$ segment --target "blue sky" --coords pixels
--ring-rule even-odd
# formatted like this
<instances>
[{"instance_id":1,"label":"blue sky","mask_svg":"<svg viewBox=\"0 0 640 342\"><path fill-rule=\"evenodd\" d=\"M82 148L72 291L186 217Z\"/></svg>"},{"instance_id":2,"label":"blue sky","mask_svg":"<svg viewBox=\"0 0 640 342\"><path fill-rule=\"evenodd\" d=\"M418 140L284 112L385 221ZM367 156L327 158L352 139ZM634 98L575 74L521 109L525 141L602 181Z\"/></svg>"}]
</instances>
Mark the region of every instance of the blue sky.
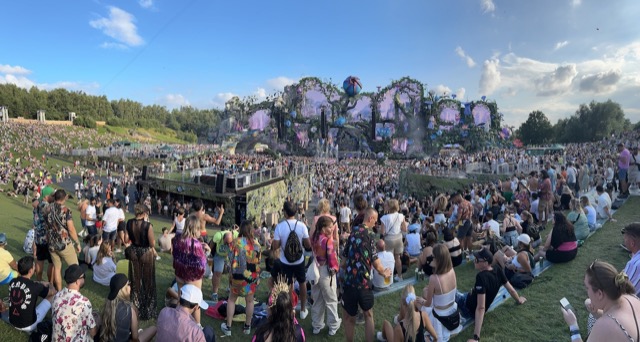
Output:
<instances>
[{"instance_id":1,"label":"blue sky","mask_svg":"<svg viewBox=\"0 0 640 342\"><path fill-rule=\"evenodd\" d=\"M0 83L14 83L26 89L34 85L45 90L59 87L107 96L111 99L127 98L147 104L161 104L171 108L188 104L200 108L220 107L232 96L265 96L305 76L313 76L339 83L349 75L359 76L366 91L372 91L404 76L411 76L439 93L456 93L459 98L474 100L486 95L497 102L507 124L519 125L532 110L542 110L553 122L574 113L580 103L610 99L621 103L632 123L640 120L640 36L637 22L640 15L640 1L558 0L523 1L507 0L461 0L439 1L411 0L327 1L227 1L111 0L40 1L23 0L4 3L0 25Z\"/></svg>"}]
</instances>

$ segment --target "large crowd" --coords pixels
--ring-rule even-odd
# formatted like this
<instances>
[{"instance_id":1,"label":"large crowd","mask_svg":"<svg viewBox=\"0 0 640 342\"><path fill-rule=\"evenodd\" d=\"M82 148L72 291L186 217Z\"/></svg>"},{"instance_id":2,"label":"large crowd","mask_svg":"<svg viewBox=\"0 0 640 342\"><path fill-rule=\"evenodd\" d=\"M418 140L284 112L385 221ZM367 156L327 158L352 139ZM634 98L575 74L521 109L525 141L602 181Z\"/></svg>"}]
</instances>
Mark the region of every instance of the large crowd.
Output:
<instances>
[{"instance_id":1,"label":"large crowd","mask_svg":"<svg viewBox=\"0 0 640 342\"><path fill-rule=\"evenodd\" d=\"M624 199L639 186L637 131L594 143L567 145L564 153L533 157L515 149L463 154L458 157L379 162L364 159L328 160L314 164L313 190L319 205L308 219L298 204L283 199L283 220L271 228L264 222L245 222L210 232L206 224L220 225L224 212L223 206L208 212L200 199L178 204L171 210L172 224L157 238L149 220L152 210L150 197L134 195L134 218L125 220L129 199L128 189L137 171L113 164L93 165L105 169L109 178L104 186L92 167L46 168L46 156L30 156L28 148L21 154L26 160L16 161L13 155L20 147L2 147L1 155L6 182L18 183L12 190L33 204L33 240L24 246L30 253L16 261L5 248L7 237L0 233L0 284L9 286L9 322L18 330L38 335L48 322L52 341L151 341L213 341L216 329L202 326L201 314L214 302L223 322L218 330L230 337L237 307L243 305L245 316L241 332L258 341L304 341L307 334L334 336L342 327L347 341L353 341L357 321L363 321L366 341L446 341L461 330L463 321L473 320L473 341L479 341L486 312L503 286L519 305L528 301L516 291L535 282L534 271L539 262L571 263L591 233L612 217L616 199ZM594 262L586 272L585 283L589 297L585 304L590 312L589 340L638 340L634 309L640 309L636 294L640 292L640 222L623 228L624 245L634 255L622 273L606 262ZM497 182L473 184L465 189L434 194L422 198L399 191L399 170L410 168L417 172L436 174L473 162L517 164L517 171ZM295 157L273 160L264 156L207 154L187 159L188 165L240 172L315 162L307 158ZM385 320L376 334L373 310L375 293L388 291L411 276L411 264L417 267L415 277L430 279L421 294L408 282L403 287L397 316ZM159 312L156 283L157 248L171 255L175 279ZM75 228L67 192L48 185L75 172L82 176L75 189L82 226ZM81 289L87 280L109 287L104 307L96 311ZM473 289L464 293L457 288L457 266L472 261L477 272ZM582 340L573 311L564 310L564 319L570 327L572 341ZM268 278L264 308L253 305L263 277ZM205 301L202 284L211 279L211 301ZM310 312L312 331L304 331L298 320L306 320ZM156 325L140 330L140 322L157 318ZM13 125L9 129L28 132L34 128ZM229 284L220 285L222 273L228 273ZM224 308L220 309L223 298L219 288L227 288ZM34 142L28 147L42 150L43 145ZM126 259L116 262L117 253L123 253ZM28 194L18 191L26 183ZM51 310L52 321L44 319ZM540 232L550 229L545 239Z\"/></svg>"}]
</instances>

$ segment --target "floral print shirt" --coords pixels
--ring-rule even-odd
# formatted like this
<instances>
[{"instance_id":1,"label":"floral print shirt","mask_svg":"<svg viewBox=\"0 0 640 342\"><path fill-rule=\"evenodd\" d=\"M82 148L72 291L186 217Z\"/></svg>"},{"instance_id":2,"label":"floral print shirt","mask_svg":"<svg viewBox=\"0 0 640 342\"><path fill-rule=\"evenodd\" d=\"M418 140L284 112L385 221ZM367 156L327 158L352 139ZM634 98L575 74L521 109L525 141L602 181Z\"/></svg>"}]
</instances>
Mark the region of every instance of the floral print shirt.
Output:
<instances>
[{"instance_id":1,"label":"floral print shirt","mask_svg":"<svg viewBox=\"0 0 640 342\"><path fill-rule=\"evenodd\" d=\"M370 231L363 224L353 228L342 254L346 263L343 275L343 284L348 287L359 289L369 289L372 287L371 280L371 272L372 264L379 258L375 252L374 240L371 238Z\"/></svg>"},{"instance_id":2,"label":"floral print shirt","mask_svg":"<svg viewBox=\"0 0 640 342\"><path fill-rule=\"evenodd\" d=\"M255 239L253 244L248 243L248 240L245 236L234 240L229 257L230 257L231 272L234 277L240 277L249 282L254 282L259 278L260 274L261 247Z\"/></svg>"},{"instance_id":3,"label":"floral print shirt","mask_svg":"<svg viewBox=\"0 0 640 342\"><path fill-rule=\"evenodd\" d=\"M458 210L460 221L465 222L463 221L469 220L471 219L473 212L473 207L471 203L465 199L462 199L458 205Z\"/></svg>"},{"instance_id":4,"label":"floral print shirt","mask_svg":"<svg viewBox=\"0 0 640 342\"><path fill-rule=\"evenodd\" d=\"M53 300L52 307L53 334L52 341L57 342L75 342L94 341L89 332L89 330L95 327L96 323L92 314L92 306L88 298L84 297L80 292L64 288L56 294Z\"/></svg>"}]
</instances>

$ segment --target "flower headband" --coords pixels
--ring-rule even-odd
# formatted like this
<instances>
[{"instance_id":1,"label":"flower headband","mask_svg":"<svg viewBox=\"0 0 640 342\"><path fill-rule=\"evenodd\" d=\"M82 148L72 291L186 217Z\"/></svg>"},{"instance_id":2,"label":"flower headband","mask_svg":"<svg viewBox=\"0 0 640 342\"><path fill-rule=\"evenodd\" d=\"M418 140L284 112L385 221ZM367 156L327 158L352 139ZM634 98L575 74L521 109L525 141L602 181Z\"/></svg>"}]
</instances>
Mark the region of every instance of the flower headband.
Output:
<instances>
[{"instance_id":1,"label":"flower headband","mask_svg":"<svg viewBox=\"0 0 640 342\"><path fill-rule=\"evenodd\" d=\"M283 292L289 293L289 287L287 283L286 278L281 275L279 275L271 291L268 301L268 307L271 308L275 306L278 296Z\"/></svg>"},{"instance_id":2,"label":"flower headband","mask_svg":"<svg viewBox=\"0 0 640 342\"><path fill-rule=\"evenodd\" d=\"M412 302L416 300L416 296L415 293L409 293L406 298L405 301L406 299L406 304L408 304L408 305Z\"/></svg>"}]
</instances>

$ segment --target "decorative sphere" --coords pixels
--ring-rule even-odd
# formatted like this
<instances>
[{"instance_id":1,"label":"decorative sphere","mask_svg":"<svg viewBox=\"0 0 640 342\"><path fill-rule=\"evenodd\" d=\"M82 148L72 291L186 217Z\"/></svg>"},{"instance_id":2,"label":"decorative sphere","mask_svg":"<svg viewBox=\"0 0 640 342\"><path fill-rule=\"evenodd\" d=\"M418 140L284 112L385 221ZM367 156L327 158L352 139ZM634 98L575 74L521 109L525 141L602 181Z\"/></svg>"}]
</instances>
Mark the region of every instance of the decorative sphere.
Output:
<instances>
[{"instance_id":1,"label":"decorative sphere","mask_svg":"<svg viewBox=\"0 0 640 342\"><path fill-rule=\"evenodd\" d=\"M316 133L317 132L317 128L318 127L315 126L311 127L310 131L313 133Z\"/></svg>"},{"instance_id":2,"label":"decorative sphere","mask_svg":"<svg viewBox=\"0 0 640 342\"><path fill-rule=\"evenodd\" d=\"M344 80L343 84L343 88L347 95L351 97L356 95L360 93L362 89L362 85L357 77L353 76L349 76Z\"/></svg>"},{"instance_id":3,"label":"decorative sphere","mask_svg":"<svg viewBox=\"0 0 640 342\"><path fill-rule=\"evenodd\" d=\"M338 117L340 118L337 118L335 123L337 124L335 125L342 126L346 123L346 119L343 117Z\"/></svg>"},{"instance_id":4,"label":"decorative sphere","mask_svg":"<svg viewBox=\"0 0 640 342\"><path fill-rule=\"evenodd\" d=\"M291 125L291 121L290 120L286 120L285 122L285 126L288 127L292 126Z\"/></svg>"},{"instance_id":5,"label":"decorative sphere","mask_svg":"<svg viewBox=\"0 0 640 342\"><path fill-rule=\"evenodd\" d=\"M291 110L291 114L290 112L291 117L295 119L297 117L297 113L294 109L292 112Z\"/></svg>"}]
</instances>

